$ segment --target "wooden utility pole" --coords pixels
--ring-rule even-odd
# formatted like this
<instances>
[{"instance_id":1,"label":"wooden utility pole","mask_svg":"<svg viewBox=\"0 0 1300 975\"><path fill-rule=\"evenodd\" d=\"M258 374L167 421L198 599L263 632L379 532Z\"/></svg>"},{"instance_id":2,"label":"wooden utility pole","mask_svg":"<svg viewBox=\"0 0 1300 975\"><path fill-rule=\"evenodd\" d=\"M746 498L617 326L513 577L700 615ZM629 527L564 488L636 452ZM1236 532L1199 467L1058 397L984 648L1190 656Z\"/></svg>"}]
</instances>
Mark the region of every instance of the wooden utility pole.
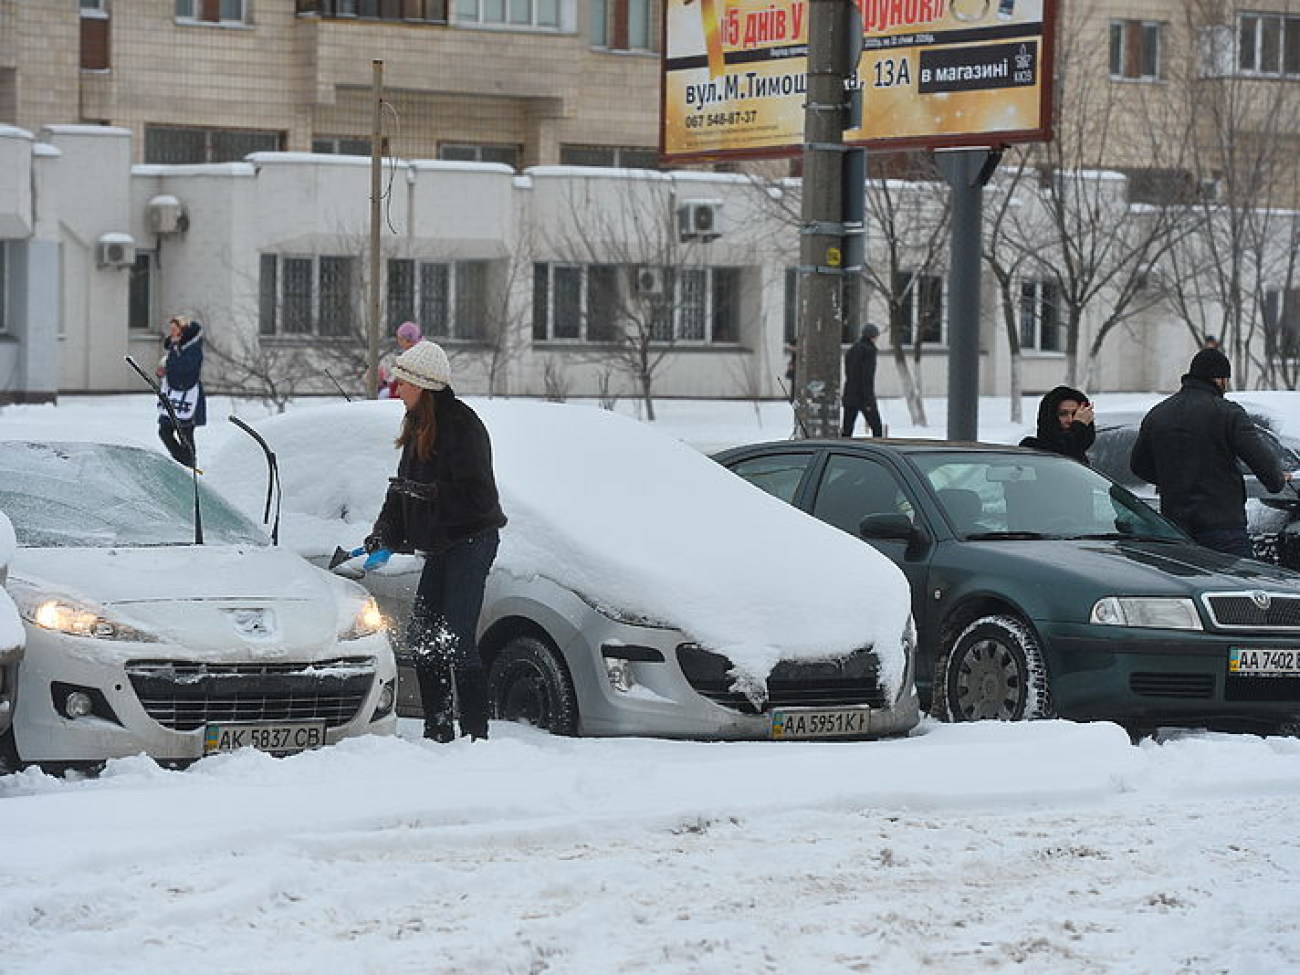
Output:
<instances>
[{"instance_id":1,"label":"wooden utility pole","mask_svg":"<svg viewBox=\"0 0 1300 975\"><path fill-rule=\"evenodd\" d=\"M852 0L811 0L809 7L808 50L801 213L800 283L795 391L796 437L833 437L839 434L840 404L840 353L844 319L845 233L843 203L844 152L843 132L849 108L845 87L855 49L846 35L850 28Z\"/></svg>"},{"instance_id":2,"label":"wooden utility pole","mask_svg":"<svg viewBox=\"0 0 1300 975\"><path fill-rule=\"evenodd\" d=\"M370 222L368 293L366 378L368 399L377 399L379 391L380 291L381 256L380 251L382 164L382 124L383 60L373 59L372 65L373 113L371 161Z\"/></svg>"}]
</instances>

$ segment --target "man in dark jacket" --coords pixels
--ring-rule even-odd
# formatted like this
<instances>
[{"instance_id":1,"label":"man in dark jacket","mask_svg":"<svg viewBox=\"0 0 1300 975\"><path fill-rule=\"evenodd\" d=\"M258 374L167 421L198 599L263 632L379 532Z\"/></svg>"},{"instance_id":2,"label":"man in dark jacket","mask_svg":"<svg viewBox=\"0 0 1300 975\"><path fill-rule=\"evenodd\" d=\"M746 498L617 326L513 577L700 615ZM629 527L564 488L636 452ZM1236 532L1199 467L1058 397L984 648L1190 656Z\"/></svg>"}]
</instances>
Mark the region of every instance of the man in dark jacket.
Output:
<instances>
[{"instance_id":1,"label":"man in dark jacket","mask_svg":"<svg viewBox=\"0 0 1300 975\"><path fill-rule=\"evenodd\" d=\"M1179 391L1151 409L1143 421L1129 461L1133 473L1158 488L1161 512L1189 533L1201 545L1241 557L1253 556L1246 529L1244 480L1236 464L1240 458L1270 492L1278 492L1291 478L1269 451L1243 407L1223 398L1231 372L1230 362L1218 349L1202 349L1193 359Z\"/></svg>"},{"instance_id":2,"label":"man in dark jacket","mask_svg":"<svg viewBox=\"0 0 1300 975\"><path fill-rule=\"evenodd\" d=\"M171 412L159 403L159 436L174 460L188 467L196 467L195 428L206 424L206 400L200 377L203 363L203 346L202 327L200 322L176 315L169 322L169 333L163 340L164 354L156 372L161 379L161 391L171 404Z\"/></svg>"},{"instance_id":3,"label":"man in dark jacket","mask_svg":"<svg viewBox=\"0 0 1300 975\"><path fill-rule=\"evenodd\" d=\"M1021 440L1019 445L1066 455L1087 464L1088 460L1086 453L1096 439L1094 409L1082 391L1065 386L1057 386L1043 397L1038 408L1036 433Z\"/></svg>"},{"instance_id":4,"label":"man in dark jacket","mask_svg":"<svg viewBox=\"0 0 1300 975\"><path fill-rule=\"evenodd\" d=\"M842 397L843 409L842 436L851 438L858 413L862 414L874 437L883 437L883 429L875 394L875 380L877 353L874 341L879 334L879 329L870 323L863 327L859 338L845 354L845 381Z\"/></svg>"}]
</instances>

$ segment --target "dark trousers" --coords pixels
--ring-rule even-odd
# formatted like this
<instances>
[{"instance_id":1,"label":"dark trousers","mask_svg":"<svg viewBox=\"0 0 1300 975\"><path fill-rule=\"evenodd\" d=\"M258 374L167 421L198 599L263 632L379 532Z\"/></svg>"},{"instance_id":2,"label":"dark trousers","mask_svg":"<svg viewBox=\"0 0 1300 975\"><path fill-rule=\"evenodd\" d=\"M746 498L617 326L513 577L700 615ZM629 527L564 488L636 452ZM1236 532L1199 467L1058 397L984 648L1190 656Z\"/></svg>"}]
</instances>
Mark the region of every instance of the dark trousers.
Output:
<instances>
[{"instance_id":1,"label":"dark trousers","mask_svg":"<svg viewBox=\"0 0 1300 975\"><path fill-rule=\"evenodd\" d=\"M182 425L179 429L173 425L169 418L160 419L159 430L159 437L174 460L188 467L196 467L196 448L194 436L194 427L190 425Z\"/></svg>"},{"instance_id":2,"label":"dark trousers","mask_svg":"<svg viewBox=\"0 0 1300 975\"><path fill-rule=\"evenodd\" d=\"M1218 529L1202 529L1191 533L1195 541L1202 546L1243 558L1255 558L1254 551L1245 528L1220 528Z\"/></svg>"},{"instance_id":3,"label":"dark trousers","mask_svg":"<svg viewBox=\"0 0 1300 975\"><path fill-rule=\"evenodd\" d=\"M841 436L846 437L852 437L858 414L861 413L873 436L879 438L883 436L882 422L876 402L874 400L862 405L844 403Z\"/></svg>"},{"instance_id":4,"label":"dark trousers","mask_svg":"<svg viewBox=\"0 0 1300 975\"><path fill-rule=\"evenodd\" d=\"M461 733L476 738L487 738L488 707L486 678L475 638L487 577L499 545L499 533L495 529L457 543L446 550L426 557L407 631L407 642L412 651L421 693L426 737L449 742L454 736L453 720L455 704L458 699Z\"/></svg>"}]
</instances>

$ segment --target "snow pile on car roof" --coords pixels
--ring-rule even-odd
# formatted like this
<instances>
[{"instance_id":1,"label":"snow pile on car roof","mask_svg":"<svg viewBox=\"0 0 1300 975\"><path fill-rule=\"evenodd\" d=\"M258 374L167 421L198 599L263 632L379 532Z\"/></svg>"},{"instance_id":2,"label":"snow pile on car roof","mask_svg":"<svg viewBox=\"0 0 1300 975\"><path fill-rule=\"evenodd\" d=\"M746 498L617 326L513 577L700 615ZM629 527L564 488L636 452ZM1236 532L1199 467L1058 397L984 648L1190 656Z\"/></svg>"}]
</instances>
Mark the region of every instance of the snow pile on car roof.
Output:
<instances>
[{"instance_id":1,"label":"snow pile on car roof","mask_svg":"<svg viewBox=\"0 0 1300 975\"><path fill-rule=\"evenodd\" d=\"M522 576L543 575L574 589L596 605L673 625L761 679L779 659L827 657L869 644L876 646L885 683L896 688L904 676L900 640L911 605L902 572L871 547L796 510L749 485L692 448L634 420L592 407L513 400L474 400L473 405L491 432L497 480L509 524L504 530L496 567ZM284 541L308 556L358 544L377 513L398 458L393 442L403 416L400 402L374 401L296 410L255 424L277 455L284 486ZM265 499L264 463L252 441L230 441L209 466L218 488L259 519Z\"/></svg>"}]
</instances>

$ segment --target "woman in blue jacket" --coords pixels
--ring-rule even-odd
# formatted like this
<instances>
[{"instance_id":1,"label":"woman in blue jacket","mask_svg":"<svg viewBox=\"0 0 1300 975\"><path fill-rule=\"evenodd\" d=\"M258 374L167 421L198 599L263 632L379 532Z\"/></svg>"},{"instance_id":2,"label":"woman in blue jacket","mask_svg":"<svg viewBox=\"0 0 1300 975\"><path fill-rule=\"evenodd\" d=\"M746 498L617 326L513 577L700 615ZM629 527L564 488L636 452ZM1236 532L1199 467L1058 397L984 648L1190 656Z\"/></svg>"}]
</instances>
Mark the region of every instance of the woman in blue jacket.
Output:
<instances>
[{"instance_id":1,"label":"woman in blue jacket","mask_svg":"<svg viewBox=\"0 0 1300 975\"><path fill-rule=\"evenodd\" d=\"M161 389L171 405L178 421L174 423L170 414L163 405L159 403L159 436L174 460L188 467L196 467L195 427L206 424L206 401L200 378L203 361L203 346L202 327L199 322L175 315L169 322L169 333L163 339L164 355L156 372L162 380Z\"/></svg>"}]
</instances>

